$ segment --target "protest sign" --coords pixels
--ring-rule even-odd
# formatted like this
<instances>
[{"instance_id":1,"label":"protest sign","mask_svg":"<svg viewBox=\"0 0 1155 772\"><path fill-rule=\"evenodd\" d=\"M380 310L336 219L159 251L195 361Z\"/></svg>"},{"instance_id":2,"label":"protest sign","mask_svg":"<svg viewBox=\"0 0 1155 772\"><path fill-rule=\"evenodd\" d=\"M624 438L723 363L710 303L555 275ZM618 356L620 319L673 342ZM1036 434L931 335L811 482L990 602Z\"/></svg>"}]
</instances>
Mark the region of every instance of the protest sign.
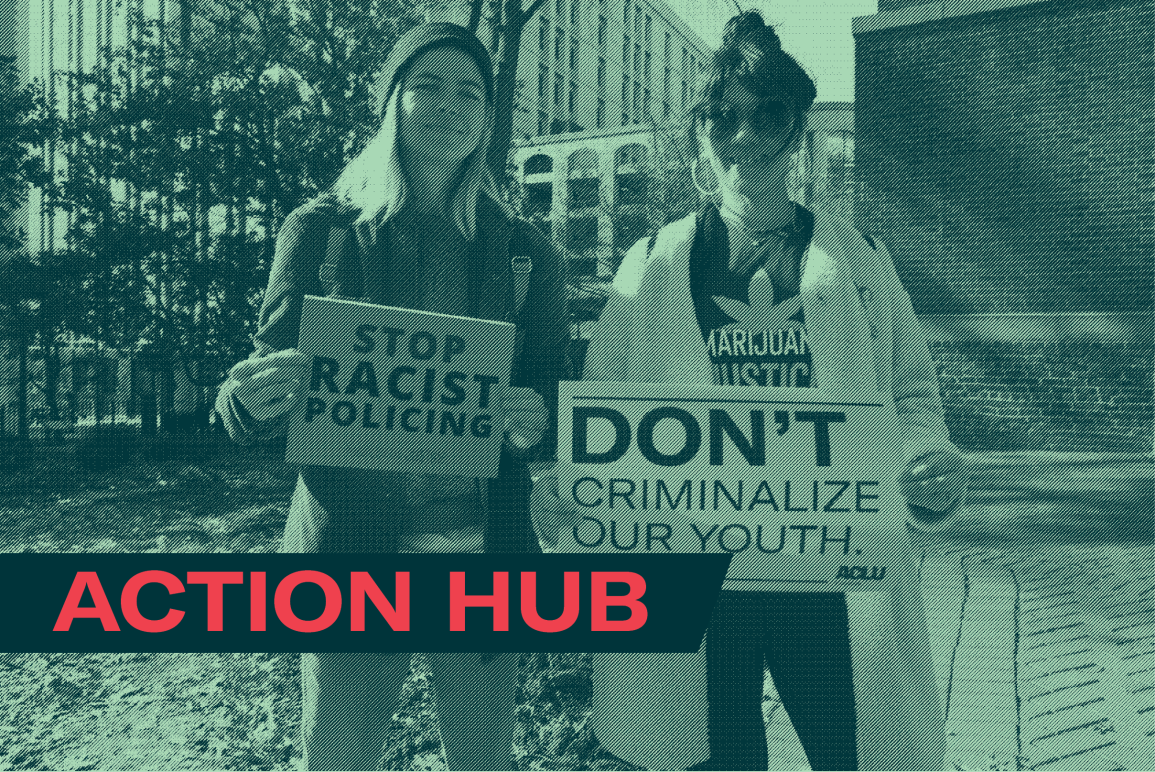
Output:
<instances>
[{"instance_id":1,"label":"protest sign","mask_svg":"<svg viewBox=\"0 0 1155 772\"><path fill-rule=\"evenodd\" d=\"M836 393L813 390L582 382L562 382L559 394L559 494L564 504L580 513L577 522L560 536L559 551L630 552L645 554L668 552L727 552L734 555L723 589L800 592L889 589L908 574L905 502L898 487L892 430L893 408L876 394Z\"/></svg>"},{"instance_id":2,"label":"protest sign","mask_svg":"<svg viewBox=\"0 0 1155 772\"><path fill-rule=\"evenodd\" d=\"M288 435L286 460L292 463L401 471L442 469L467 477L496 477L502 437L496 417L509 382L516 328L511 324L376 305L362 302L305 296L298 349L313 356L305 409L294 416Z\"/></svg>"}]
</instances>

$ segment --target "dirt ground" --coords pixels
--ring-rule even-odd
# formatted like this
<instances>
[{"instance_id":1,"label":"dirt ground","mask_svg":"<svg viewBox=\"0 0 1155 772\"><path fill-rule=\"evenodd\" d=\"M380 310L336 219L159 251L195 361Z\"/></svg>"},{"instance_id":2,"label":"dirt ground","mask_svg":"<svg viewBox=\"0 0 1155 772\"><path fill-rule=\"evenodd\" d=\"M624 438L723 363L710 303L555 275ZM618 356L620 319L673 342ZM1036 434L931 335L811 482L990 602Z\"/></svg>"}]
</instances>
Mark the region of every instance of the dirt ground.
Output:
<instances>
[{"instance_id":1,"label":"dirt ground","mask_svg":"<svg viewBox=\"0 0 1155 772\"><path fill-rule=\"evenodd\" d=\"M1150 741L1150 675L1154 670L1151 553L1152 472L1150 459L1030 459L984 456L966 517L944 535L923 539L924 587L941 687L948 695L949 758L956 769L1143 769ZM293 769L299 761L299 667L297 654L0 654L0 769ZM33 465L0 475L0 552L273 552L283 528L295 474L273 451L215 447L177 457L161 448L150 449L129 463L107 472L82 471L67 447L39 451ZM601 750L589 726L589 655L534 655L522 657L514 747L521 769L631 769ZM444 769L435 716L435 680L419 654L401 692L379 767L383 769ZM768 679L764 702L772 769L807 769L806 759ZM1085 622L1094 646L1072 650L1076 666L1051 666L1067 655L1065 629ZM1006 677L994 674L995 641L1006 638ZM992 716L1002 710L1013 732L1001 740L992 733ZM1074 620L1050 621L1056 605L1074 606ZM1091 669L1099 678L1064 681ZM1118 601L1122 587L1132 588L1133 600Z\"/></svg>"},{"instance_id":2,"label":"dirt ground","mask_svg":"<svg viewBox=\"0 0 1155 772\"><path fill-rule=\"evenodd\" d=\"M0 654L0 769L295 769L299 759L300 688L298 654ZM160 460L161 453L145 453L118 469L98 473L79 470L67 448L39 452L32 466L0 477L0 552L274 552L284 526L295 473L271 451L222 447L191 460ZM589 656L560 654L523 656L515 748L523 768L629 769L601 752L585 723L589 702ZM415 655L411 674L404 684L380 765L384 769L444 769L429 671L423 656Z\"/></svg>"}]
</instances>

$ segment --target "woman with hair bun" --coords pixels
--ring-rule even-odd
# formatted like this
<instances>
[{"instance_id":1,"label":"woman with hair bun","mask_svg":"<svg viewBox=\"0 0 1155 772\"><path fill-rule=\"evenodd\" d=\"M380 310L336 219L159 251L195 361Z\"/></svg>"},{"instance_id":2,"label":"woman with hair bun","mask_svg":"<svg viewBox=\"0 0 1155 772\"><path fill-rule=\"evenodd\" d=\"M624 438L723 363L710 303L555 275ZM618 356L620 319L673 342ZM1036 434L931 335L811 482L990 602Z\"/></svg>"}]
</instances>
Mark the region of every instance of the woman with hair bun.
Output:
<instances>
[{"instance_id":1,"label":"woman with hair bun","mask_svg":"<svg viewBox=\"0 0 1155 772\"><path fill-rule=\"evenodd\" d=\"M943 417L935 368L923 333L883 243L844 221L790 201L787 184L790 160L805 135L806 115L816 96L815 84L756 12L746 12L729 20L701 101L692 112L688 137L698 151L691 172L708 204L636 244L622 260L608 304L592 333L584 379L800 388L842 383L888 392L896 408L895 422L905 469L900 478L909 506L908 526L928 532L945 527L959 508L966 488L961 454L950 442ZM594 667L594 728L605 748L630 763L661 769L767 769L767 753L761 707L764 663L768 666L813 769L940 769L944 764L945 740L941 703L934 683L925 615L917 585L887 593L721 592L702 651L697 653L596 655ZM747 336L804 327L809 345L798 352L767 352L755 366L707 343L718 331L742 329Z\"/></svg>"},{"instance_id":2,"label":"woman with hair bun","mask_svg":"<svg viewBox=\"0 0 1155 772\"><path fill-rule=\"evenodd\" d=\"M412 474L321 466L303 467L291 502L281 552L540 552L528 511L530 480L526 461L554 433L549 427L559 379L568 377L568 322L563 267L558 253L533 226L512 216L502 204L483 158L494 123L492 68L485 48L470 31L452 24L427 23L408 31L391 48L377 85L380 129L360 154L349 162L333 188L292 212L282 226L255 337L256 352L233 368L216 401L230 435L240 443L285 432L289 414L303 407L310 358L296 350L304 294L328 294L437 313L516 322L520 344L502 407L505 438L496 479L473 479L437 467ZM398 653L302 653L302 731L305 769L375 770L412 655ZM435 682L440 733L450 769L488 770L513 769L512 740L517 654L428 654Z\"/></svg>"}]
</instances>

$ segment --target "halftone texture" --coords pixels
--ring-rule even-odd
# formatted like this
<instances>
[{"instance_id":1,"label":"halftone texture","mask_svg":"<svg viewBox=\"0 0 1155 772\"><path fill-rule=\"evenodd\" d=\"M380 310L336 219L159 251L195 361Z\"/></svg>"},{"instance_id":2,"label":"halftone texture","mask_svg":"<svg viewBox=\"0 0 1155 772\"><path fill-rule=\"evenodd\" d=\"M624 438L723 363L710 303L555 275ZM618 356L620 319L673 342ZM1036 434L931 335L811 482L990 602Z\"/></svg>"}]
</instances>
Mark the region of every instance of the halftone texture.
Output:
<instances>
[{"instance_id":1,"label":"halftone texture","mask_svg":"<svg viewBox=\"0 0 1155 772\"><path fill-rule=\"evenodd\" d=\"M409 672L412 655L407 653L376 654L354 653L306 653L301 655L303 770L374 770L397 705L402 682Z\"/></svg>"},{"instance_id":2,"label":"halftone texture","mask_svg":"<svg viewBox=\"0 0 1155 772\"><path fill-rule=\"evenodd\" d=\"M1155 130L1151 106L1155 100L1155 6L1142 0L984 3L992 11L859 33L856 37L855 165L856 209L860 225L885 239L920 315L1008 315L1004 320L986 317L986 329L942 344L936 352L946 386L944 399L953 436L971 448L989 450L1149 451L1151 447L1152 284L1155 279ZM1108 328L1119 319L1138 343L1121 343L1116 336L1095 328L1074 339L1064 331L1021 330L1020 315L1105 315ZM913 0L883 0L879 9L923 13L923 5Z\"/></svg>"},{"instance_id":3,"label":"halftone texture","mask_svg":"<svg viewBox=\"0 0 1155 772\"><path fill-rule=\"evenodd\" d=\"M419 54L434 47L449 46L463 50L475 59L491 100L493 92L493 78L491 61L487 50L472 32L458 25L442 22L421 24L411 29L394 43L386 59L374 88L378 115L382 114L389 96L397 82L402 78L407 67Z\"/></svg>"},{"instance_id":4,"label":"halftone texture","mask_svg":"<svg viewBox=\"0 0 1155 772\"><path fill-rule=\"evenodd\" d=\"M784 593L722 592L716 605L707 637L710 760L694 769L729 770L766 770L768 761L762 709L764 663L768 665L780 698L794 726L813 770L851 770L858 769L853 678L845 596L841 593Z\"/></svg>"}]
</instances>

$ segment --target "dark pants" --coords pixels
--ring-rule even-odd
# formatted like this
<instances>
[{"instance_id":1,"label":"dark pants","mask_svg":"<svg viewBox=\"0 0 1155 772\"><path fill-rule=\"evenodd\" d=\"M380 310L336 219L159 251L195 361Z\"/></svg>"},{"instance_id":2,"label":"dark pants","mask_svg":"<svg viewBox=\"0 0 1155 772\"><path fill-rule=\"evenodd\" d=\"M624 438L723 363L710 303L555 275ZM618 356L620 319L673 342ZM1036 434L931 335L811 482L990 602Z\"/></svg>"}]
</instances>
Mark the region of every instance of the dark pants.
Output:
<instances>
[{"instance_id":1,"label":"dark pants","mask_svg":"<svg viewBox=\"0 0 1155 772\"><path fill-rule=\"evenodd\" d=\"M769 667L780 696L814 770L857 770L853 677L845 595L841 593L776 593L723 591L718 598L707 636L710 759L694 769L735 770L767 770L768 761L761 705L763 689L763 662Z\"/></svg>"}]
</instances>

